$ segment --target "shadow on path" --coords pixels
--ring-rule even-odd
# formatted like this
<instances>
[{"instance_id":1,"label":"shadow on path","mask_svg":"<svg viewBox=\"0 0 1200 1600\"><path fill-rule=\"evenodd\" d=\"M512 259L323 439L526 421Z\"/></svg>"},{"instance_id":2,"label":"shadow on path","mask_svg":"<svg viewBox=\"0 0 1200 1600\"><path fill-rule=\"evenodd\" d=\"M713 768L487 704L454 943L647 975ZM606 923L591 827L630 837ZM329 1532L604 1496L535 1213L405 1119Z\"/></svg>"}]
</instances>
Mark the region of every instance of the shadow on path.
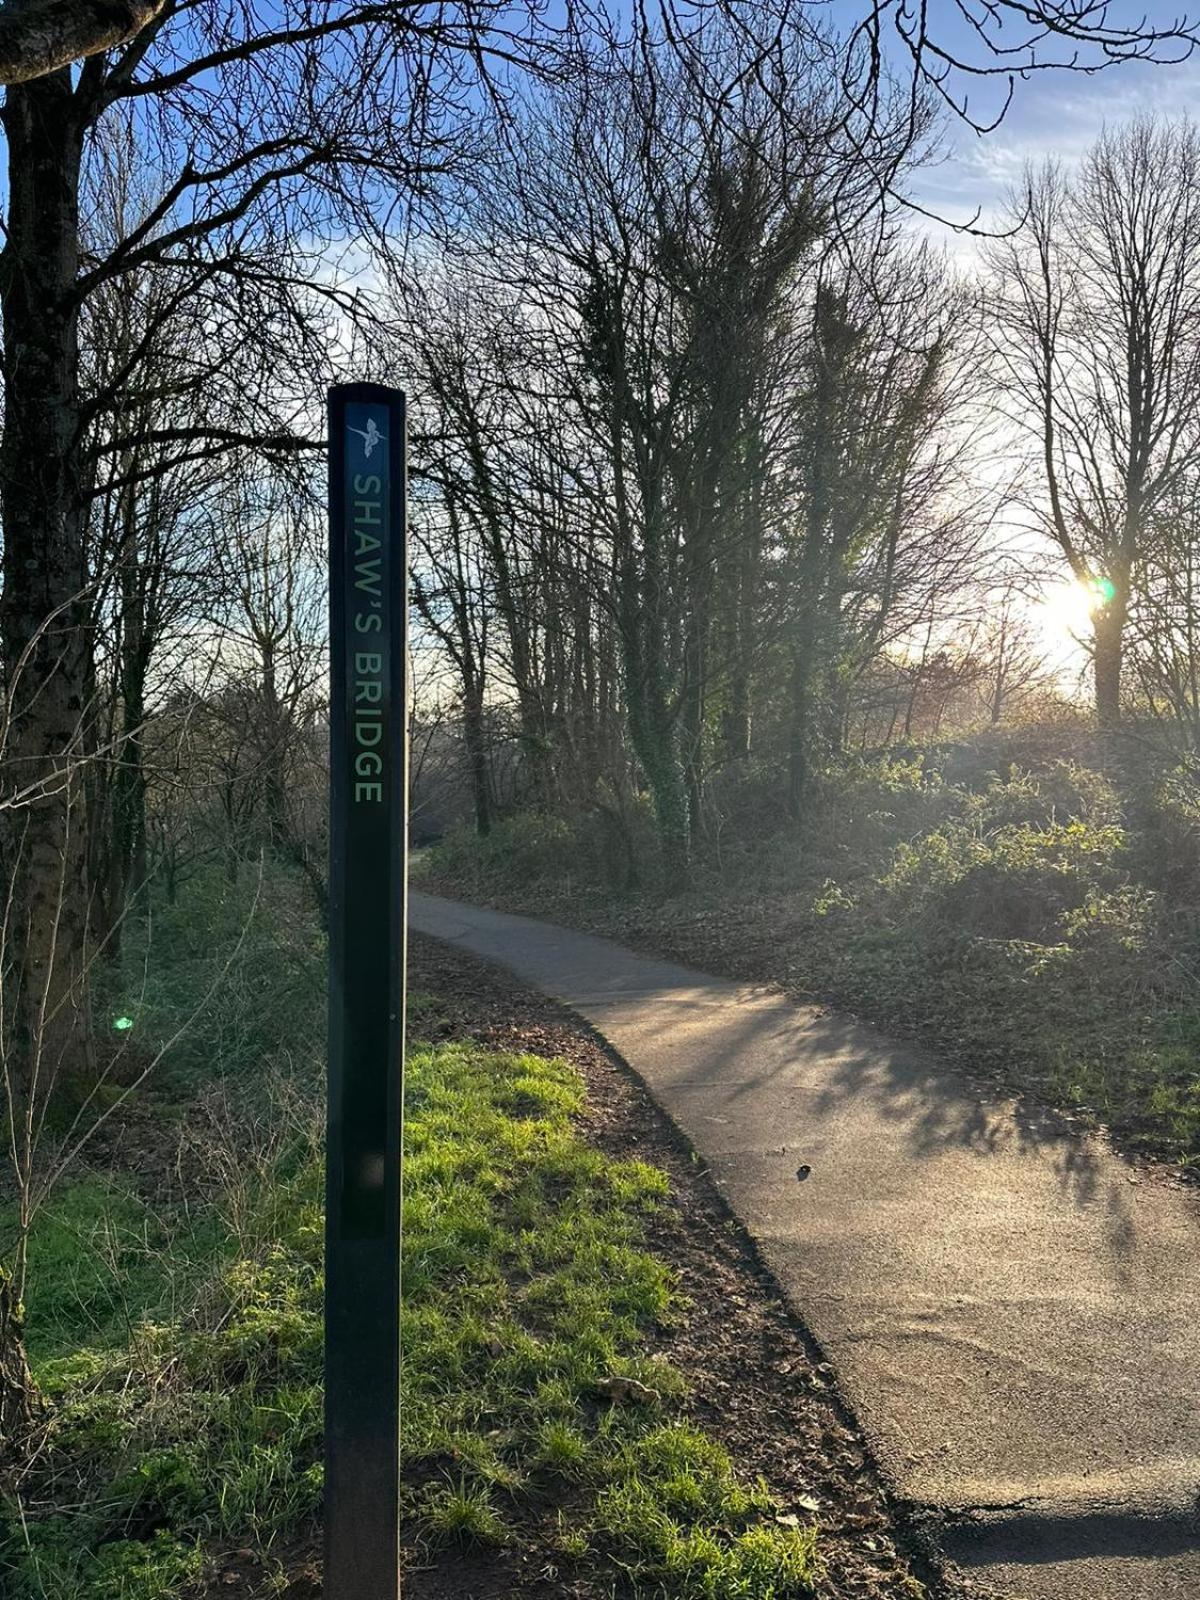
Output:
<instances>
[{"instance_id":1,"label":"shadow on path","mask_svg":"<svg viewBox=\"0 0 1200 1600\"><path fill-rule=\"evenodd\" d=\"M986 1566L998 1564L1030 1565L1095 1558L1161 1558L1200 1552L1200 1520L1194 1510L1161 1510L1153 1511L1075 1510L1062 1513L1032 1510L983 1518L947 1528L938 1543L949 1557L964 1567Z\"/></svg>"},{"instance_id":2,"label":"shadow on path","mask_svg":"<svg viewBox=\"0 0 1200 1600\"><path fill-rule=\"evenodd\" d=\"M842 1105L870 1101L884 1119L902 1126L913 1159L929 1158L955 1146L986 1157L1003 1152L1043 1155L1057 1175L1063 1191L1080 1207L1095 1203L1099 1193L1100 1163L1095 1139L1077 1130L1056 1113L1027 1100L986 1094L922 1053L894 1043L864 1023L817 1015L797 1029L797 1044L821 1054L825 1063L822 1089L811 1105L817 1115L836 1114ZM1110 1210L1129 1217L1128 1196L1111 1189L1105 1199Z\"/></svg>"}]
</instances>

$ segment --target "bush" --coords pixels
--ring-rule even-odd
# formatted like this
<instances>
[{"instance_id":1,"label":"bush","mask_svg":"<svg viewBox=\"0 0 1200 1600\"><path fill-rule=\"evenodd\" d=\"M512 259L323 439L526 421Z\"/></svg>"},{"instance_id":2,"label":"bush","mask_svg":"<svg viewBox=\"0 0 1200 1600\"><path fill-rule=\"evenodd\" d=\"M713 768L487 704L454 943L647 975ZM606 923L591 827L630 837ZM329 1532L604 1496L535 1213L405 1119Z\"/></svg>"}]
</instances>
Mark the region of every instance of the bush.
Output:
<instances>
[{"instance_id":1,"label":"bush","mask_svg":"<svg viewBox=\"0 0 1200 1600\"><path fill-rule=\"evenodd\" d=\"M480 837L469 824L459 823L428 851L430 870L439 878L466 886L493 881L518 883L558 877L570 870L572 833L567 821L541 813L525 812L495 823L488 834Z\"/></svg>"}]
</instances>

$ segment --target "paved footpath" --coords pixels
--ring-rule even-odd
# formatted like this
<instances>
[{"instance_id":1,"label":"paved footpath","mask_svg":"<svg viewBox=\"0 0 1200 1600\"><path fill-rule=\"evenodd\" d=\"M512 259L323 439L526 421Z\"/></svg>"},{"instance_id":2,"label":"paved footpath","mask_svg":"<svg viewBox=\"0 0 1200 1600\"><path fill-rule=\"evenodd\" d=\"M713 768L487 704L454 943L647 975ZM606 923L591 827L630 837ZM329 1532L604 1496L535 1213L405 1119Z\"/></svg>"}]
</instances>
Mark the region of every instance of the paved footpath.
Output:
<instances>
[{"instance_id":1,"label":"paved footpath","mask_svg":"<svg viewBox=\"0 0 1200 1600\"><path fill-rule=\"evenodd\" d=\"M584 1016L630 1064L700 1153L788 1296L830 1355L894 1491L938 1519L945 1552L984 1583L1024 1600L1200 1600L1200 1201L1163 1178L1136 1171L1096 1138L1066 1138L1005 1102L982 1103L949 1069L863 1025L793 1004L774 992L715 978L545 923L412 894L410 925L506 966Z\"/></svg>"}]
</instances>

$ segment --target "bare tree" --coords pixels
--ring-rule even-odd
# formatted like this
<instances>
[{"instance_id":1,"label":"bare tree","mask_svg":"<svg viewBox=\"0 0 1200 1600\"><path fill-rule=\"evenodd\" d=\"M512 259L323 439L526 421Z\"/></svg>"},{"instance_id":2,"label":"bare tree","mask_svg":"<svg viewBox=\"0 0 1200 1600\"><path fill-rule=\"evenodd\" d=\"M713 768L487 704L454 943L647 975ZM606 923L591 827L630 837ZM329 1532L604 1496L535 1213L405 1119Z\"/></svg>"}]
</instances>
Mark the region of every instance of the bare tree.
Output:
<instances>
[{"instance_id":1,"label":"bare tree","mask_svg":"<svg viewBox=\"0 0 1200 1600\"><path fill-rule=\"evenodd\" d=\"M1142 558L1159 507L1200 460L1200 139L1190 122L1166 124L1145 118L1102 136L1072 178L1052 164L1028 174L1012 202L1013 235L991 247L998 380L1011 424L1029 440L1035 491L1027 500L1036 523L1057 545L1076 580L1095 594L1092 636L1096 714L1102 726L1114 727L1120 718L1125 631Z\"/></svg>"},{"instance_id":2,"label":"bare tree","mask_svg":"<svg viewBox=\"0 0 1200 1600\"><path fill-rule=\"evenodd\" d=\"M334 235L362 232L370 213L407 205L469 149L481 102L469 102L489 59L524 60L528 42L516 14L497 4L414 8L403 0L329 6L307 2L268 22L253 5L164 7L125 47L90 55L77 74L65 67L9 86L4 117L9 172L3 278L5 425L0 451L0 503L5 535L0 647L10 717L4 776L7 794L24 794L21 849L9 838L6 863L15 875L13 912L31 980L18 993L32 995L49 975L59 1036L51 1049L66 1074L88 1073L88 890L81 762L94 744L91 638L94 574L87 569L89 506L97 477L109 492L162 470L161 446L172 469L248 444L277 459L319 446L307 397L330 365L330 347L308 311L318 293L353 314L353 298L325 285L312 259ZM158 275L176 307L207 284L215 339L210 375L214 395L236 391L237 406L211 405L199 415L142 417L121 411L137 362L164 333L163 319L152 315L128 358L92 393L80 360L80 329L104 289L136 273ZM123 123L136 150L152 149L152 184L106 238L84 228L85 173L102 124ZM266 357L239 364L244 383L224 374L220 357L237 340ZM302 392L286 382L302 356L309 363ZM96 410L106 406L123 424L95 430ZM109 473L133 449L156 456Z\"/></svg>"},{"instance_id":3,"label":"bare tree","mask_svg":"<svg viewBox=\"0 0 1200 1600\"><path fill-rule=\"evenodd\" d=\"M1049 684L1051 676L1044 642L1039 638L1023 585L1014 580L987 595L984 614L963 641L962 649L990 726L996 726L1020 704L1022 700Z\"/></svg>"},{"instance_id":4,"label":"bare tree","mask_svg":"<svg viewBox=\"0 0 1200 1600\"><path fill-rule=\"evenodd\" d=\"M871 0L849 34L844 81L850 103L860 114L874 110L886 75L896 56L908 67L914 85L923 86L952 113L980 133L998 126L1008 108L1018 80L1041 71L1076 71L1091 74L1128 61L1178 62L1190 55L1197 41L1196 19L1182 12L1155 23L1144 7L1091 0L991 0L986 5L957 0L944 8L912 7ZM977 90L997 85L1000 93L979 110Z\"/></svg>"},{"instance_id":5,"label":"bare tree","mask_svg":"<svg viewBox=\"0 0 1200 1600\"><path fill-rule=\"evenodd\" d=\"M828 262L804 311L794 369L783 403L789 434L778 485L785 512L773 585L777 623L788 661L788 709L785 732L789 809L799 816L814 752L832 754L840 748L852 685L877 655L915 633L945 633L945 616L974 570L984 519L967 499L974 431L968 424L974 368L968 297L935 256L887 234L862 241L860 258Z\"/></svg>"},{"instance_id":6,"label":"bare tree","mask_svg":"<svg viewBox=\"0 0 1200 1600\"><path fill-rule=\"evenodd\" d=\"M1200 477L1189 473L1166 495L1154 514L1151 537L1143 543L1132 589L1128 634L1128 651L1139 709L1158 719L1189 750L1200 748Z\"/></svg>"},{"instance_id":7,"label":"bare tree","mask_svg":"<svg viewBox=\"0 0 1200 1600\"><path fill-rule=\"evenodd\" d=\"M434 587L418 583L415 595L422 615L450 652L463 689L464 729L473 776L477 824L484 833L489 821L484 732L484 653L490 658L487 674L515 698L525 764L541 803L549 801L550 708L545 691L545 592L557 575L549 570L544 543L554 513L548 504L532 515L530 446L539 429L527 425L528 404L514 398L535 386L520 303L512 289L484 282L475 264L462 259L429 272L423 284L395 284L403 315L401 344L416 392L427 415L416 453L419 472L436 493L422 526L421 549L435 572ZM440 596L454 618L451 634L443 631L433 603ZM485 638L484 610L494 612L497 625ZM476 638L466 619L474 609Z\"/></svg>"},{"instance_id":8,"label":"bare tree","mask_svg":"<svg viewBox=\"0 0 1200 1600\"><path fill-rule=\"evenodd\" d=\"M242 746L242 762L226 779L246 802L241 818L230 817L227 861L253 855L260 847L293 864L305 879L322 920L327 910L324 827L316 822L324 810L321 797L327 775L323 758L327 705L322 682L326 664L324 586L320 578L323 553L323 523L316 499L290 480L264 474L253 460L242 456L230 472L214 505L212 615L219 656L212 668L213 704L238 724L228 727L227 746Z\"/></svg>"},{"instance_id":9,"label":"bare tree","mask_svg":"<svg viewBox=\"0 0 1200 1600\"><path fill-rule=\"evenodd\" d=\"M423 520L414 522L414 563L411 581L413 601L420 619L439 641L456 670L462 735L466 751L476 831L482 838L490 832L493 810L487 723L488 639L493 609L487 600L480 547L470 534L460 499L451 481L444 486L444 519L434 518L432 528Z\"/></svg>"}]
</instances>

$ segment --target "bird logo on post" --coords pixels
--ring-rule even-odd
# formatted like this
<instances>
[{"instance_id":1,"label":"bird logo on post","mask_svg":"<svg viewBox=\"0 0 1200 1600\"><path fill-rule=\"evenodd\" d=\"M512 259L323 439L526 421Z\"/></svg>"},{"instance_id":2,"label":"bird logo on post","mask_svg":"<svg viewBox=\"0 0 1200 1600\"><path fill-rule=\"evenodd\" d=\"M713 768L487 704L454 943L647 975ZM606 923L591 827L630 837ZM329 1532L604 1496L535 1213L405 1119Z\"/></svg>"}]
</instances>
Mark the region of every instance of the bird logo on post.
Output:
<instances>
[{"instance_id":1,"label":"bird logo on post","mask_svg":"<svg viewBox=\"0 0 1200 1600\"><path fill-rule=\"evenodd\" d=\"M363 440L363 452L364 458L369 460L377 446L386 442L386 437L380 432L376 421L372 418L368 418L364 429L350 427L349 431L359 435Z\"/></svg>"}]
</instances>

